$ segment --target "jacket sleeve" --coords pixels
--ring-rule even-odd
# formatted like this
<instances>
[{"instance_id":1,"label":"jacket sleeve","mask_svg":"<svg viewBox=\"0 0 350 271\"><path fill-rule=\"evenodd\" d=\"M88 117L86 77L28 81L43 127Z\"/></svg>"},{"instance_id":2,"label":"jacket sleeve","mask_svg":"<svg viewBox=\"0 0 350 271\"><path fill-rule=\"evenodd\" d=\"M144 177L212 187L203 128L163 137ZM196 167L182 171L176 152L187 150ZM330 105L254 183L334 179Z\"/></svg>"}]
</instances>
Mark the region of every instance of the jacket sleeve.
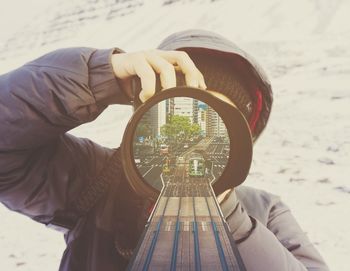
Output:
<instances>
[{"instance_id":1,"label":"jacket sleeve","mask_svg":"<svg viewBox=\"0 0 350 271\"><path fill-rule=\"evenodd\" d=\"M238 241L238 248L248 271L259 271L263 270L276 271L329 271L328 267L321 256L310 241L299 225L287 206L276 196L270 195L270 203L261 201L260 204L266 204L268 211L267 225L265 226L262 222L255 218L248 215L238 200L236 201L234 212L227 216L227 221L233 234L234 239ZM225 204L222 204L223 210L225 214ZM248 219L253 223L247 223ZM233 201L231 195L231 206Z\"/></svg>"},{"instance_id":2,"label":"jacket sleeve","mask_svg":"<svg viewBox=\"0 0 350 271\"><path fill-rule=\"evenodd\" d=\"M119 82L114 75L110 61L112 53L124 52L119 49L98 50L91 48L68 48L54 51L26 64L19 68L0 77L0 201L10 209L21 212L31 217L42 215L49 215L57 209L64 209L70 197L74 197L71 191L77 191L87 182L92 179L103 163L114 151L102 147L86 139L80 139L65 133L69 130L82 124L94 120L110 103L129 104L129 99L123 92Z\"/></svg>"}]
</instances>

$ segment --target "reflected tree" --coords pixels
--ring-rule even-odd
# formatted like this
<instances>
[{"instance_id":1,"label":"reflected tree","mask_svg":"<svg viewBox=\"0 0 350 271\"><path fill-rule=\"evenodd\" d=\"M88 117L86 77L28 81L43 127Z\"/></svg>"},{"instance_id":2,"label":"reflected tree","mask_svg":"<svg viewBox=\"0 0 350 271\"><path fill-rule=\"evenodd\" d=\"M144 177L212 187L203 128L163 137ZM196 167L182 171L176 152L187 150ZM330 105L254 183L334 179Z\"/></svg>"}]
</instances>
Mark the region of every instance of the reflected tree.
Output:
<instances>
[{"instance_id":1,"label":"reflected tree","mask_svg":"<svg viewBox=\"0 0 350 271\"><path fill-rule=\"evenodd\" d=\"M196 123L191 123L190 117L184 116L172 115L169 119L168 123L162 126L161 129L161 135L169 139L178 140L186 140L190 138L197 137L201 134L201 130L200 126Z\"/></svg>"}]
</instances>

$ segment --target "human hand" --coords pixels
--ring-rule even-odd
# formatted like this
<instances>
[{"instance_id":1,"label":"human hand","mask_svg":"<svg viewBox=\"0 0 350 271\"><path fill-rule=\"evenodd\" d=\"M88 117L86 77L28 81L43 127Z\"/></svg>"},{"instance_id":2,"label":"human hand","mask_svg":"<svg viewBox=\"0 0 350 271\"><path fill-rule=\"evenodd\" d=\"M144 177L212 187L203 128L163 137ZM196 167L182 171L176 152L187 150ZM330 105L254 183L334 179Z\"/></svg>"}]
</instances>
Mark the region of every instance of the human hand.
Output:
<instances>
[{"instance_id":1,"label":"human hand","mask_svg":"<svg viewBox=\"0 0 350 271\"><path fill-rule=\"evenodd\" d=\"M140 78L142 90L139 95L140 100L144 102L155 94L156 87L156 73L160 74L161 87L164 89L176 87L176 75L175 71L181 71L185 75L186 85L199 88L206 89L206 85L202 74L185 51L170 51L155 49L153 50L149 50L136 52L113 54L111 62L116 77L120 79L123 87L129 97L133 96L131 88L131 78L136 75Z\"/></svg>"},{"instance_id":2,"label":"human hand","mask_svg":"<svg viewBox=\"0 0 350 271\"><path fill-rule=\"evenodd\" d=\"M249 235L251 230L253 226L252 222L249 216L240 203L239 199L238 199L234 188L227 190L218 196L217 199L220 205L223 214L229 226L235 240L239 240Z\"/></svg>"}]
</instances>

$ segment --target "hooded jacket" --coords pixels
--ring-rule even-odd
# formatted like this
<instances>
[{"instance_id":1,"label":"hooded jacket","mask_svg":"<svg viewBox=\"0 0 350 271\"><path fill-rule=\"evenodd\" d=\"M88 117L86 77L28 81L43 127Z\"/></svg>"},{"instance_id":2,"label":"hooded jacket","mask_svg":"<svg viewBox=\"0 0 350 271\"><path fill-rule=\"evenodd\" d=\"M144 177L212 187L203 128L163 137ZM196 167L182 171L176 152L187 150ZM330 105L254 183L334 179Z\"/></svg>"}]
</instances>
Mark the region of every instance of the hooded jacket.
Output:
<instances>
[{"instance_id":1,"label":"hooded jacket","mask_svg":"<svg viewBox=\"0 0 350 271\"><path fill-rule=\"evenodd\" d=\"M206 54L219 54L224 55L224 59L231 63L232 75L238 74L241 80L245 81L245 89L253 104L253 111L247 119L251 129L254 142L258 138L266 126L271 110L273 100L273 96L270 82L261 66L248 54L231 41L221 35L214 32L200 29L188 29L190 30L181 31L174 33L165 38L157 48L164 50L186 50L191 48L204 49ZM244 114L246 104L236 103L236 104ZM219 88L215 90L221 91Z\"/></svg>"},{"instance_id":2,"label":"hooded jacket","mask_svg":"<svg viewBox=\"0 0 350 271\"><path fill-rule=\"evenodd\" d=\"M11 210L18 212L46 225L58 213L68 213L72 202L77 198L84 189L100 175L104 165L114 155L118 156L118 150L106 148L86 139L69 135L68 131L84 123L92 121L111 103L129 104L129 100L114 75L110 61L112 53L122 53L121 49L99 50L91 48L67 48L52 52L0 77L0 201ZM265 270L274 271L293 270L298 271L313 270L322 271L328 268L312 244L298 225L288 208L275 196L263 191L245 187L235 189L242 206L241 212L231 212L231 196L222 203L229 224L243 216L250 216L256 225L246 238L238 246L248 271ZM103 270L107 271L124 270L127 263L116 251L116 246L126 240L135 244L139 236L136 223L141 211L139 199L133 197L121 170L113 180L106 194L87 215L81 217L75 227L65 235L67 247L63 255L60 267L61 271Z\"/></svg>"}]
</instances>

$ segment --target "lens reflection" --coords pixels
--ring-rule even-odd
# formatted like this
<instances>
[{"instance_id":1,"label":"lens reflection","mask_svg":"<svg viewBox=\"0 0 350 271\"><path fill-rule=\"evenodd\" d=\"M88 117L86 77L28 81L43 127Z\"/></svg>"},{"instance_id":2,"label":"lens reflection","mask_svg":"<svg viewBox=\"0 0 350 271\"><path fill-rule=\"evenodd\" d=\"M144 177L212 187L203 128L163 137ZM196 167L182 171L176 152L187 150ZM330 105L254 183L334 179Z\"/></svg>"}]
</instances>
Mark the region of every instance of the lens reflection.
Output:
<instances>
[{"instance_id":1,"label":"lens reflection","mask_svg":"<svg viewBox=\"0 0 350 271\"><path fill-rule=\"evenodd\" d=\"M226 127L219 115L208 105L198 100L187 97L178 97L165 100L155 105L147 112L143 116L139 122L134 134L133 145L133 152L135 164L144 180L159 191L168 182L186 182L201 181L215 182L221 175L227 163L229 155L229 139Z\"/></svg>"}]
</instances>

